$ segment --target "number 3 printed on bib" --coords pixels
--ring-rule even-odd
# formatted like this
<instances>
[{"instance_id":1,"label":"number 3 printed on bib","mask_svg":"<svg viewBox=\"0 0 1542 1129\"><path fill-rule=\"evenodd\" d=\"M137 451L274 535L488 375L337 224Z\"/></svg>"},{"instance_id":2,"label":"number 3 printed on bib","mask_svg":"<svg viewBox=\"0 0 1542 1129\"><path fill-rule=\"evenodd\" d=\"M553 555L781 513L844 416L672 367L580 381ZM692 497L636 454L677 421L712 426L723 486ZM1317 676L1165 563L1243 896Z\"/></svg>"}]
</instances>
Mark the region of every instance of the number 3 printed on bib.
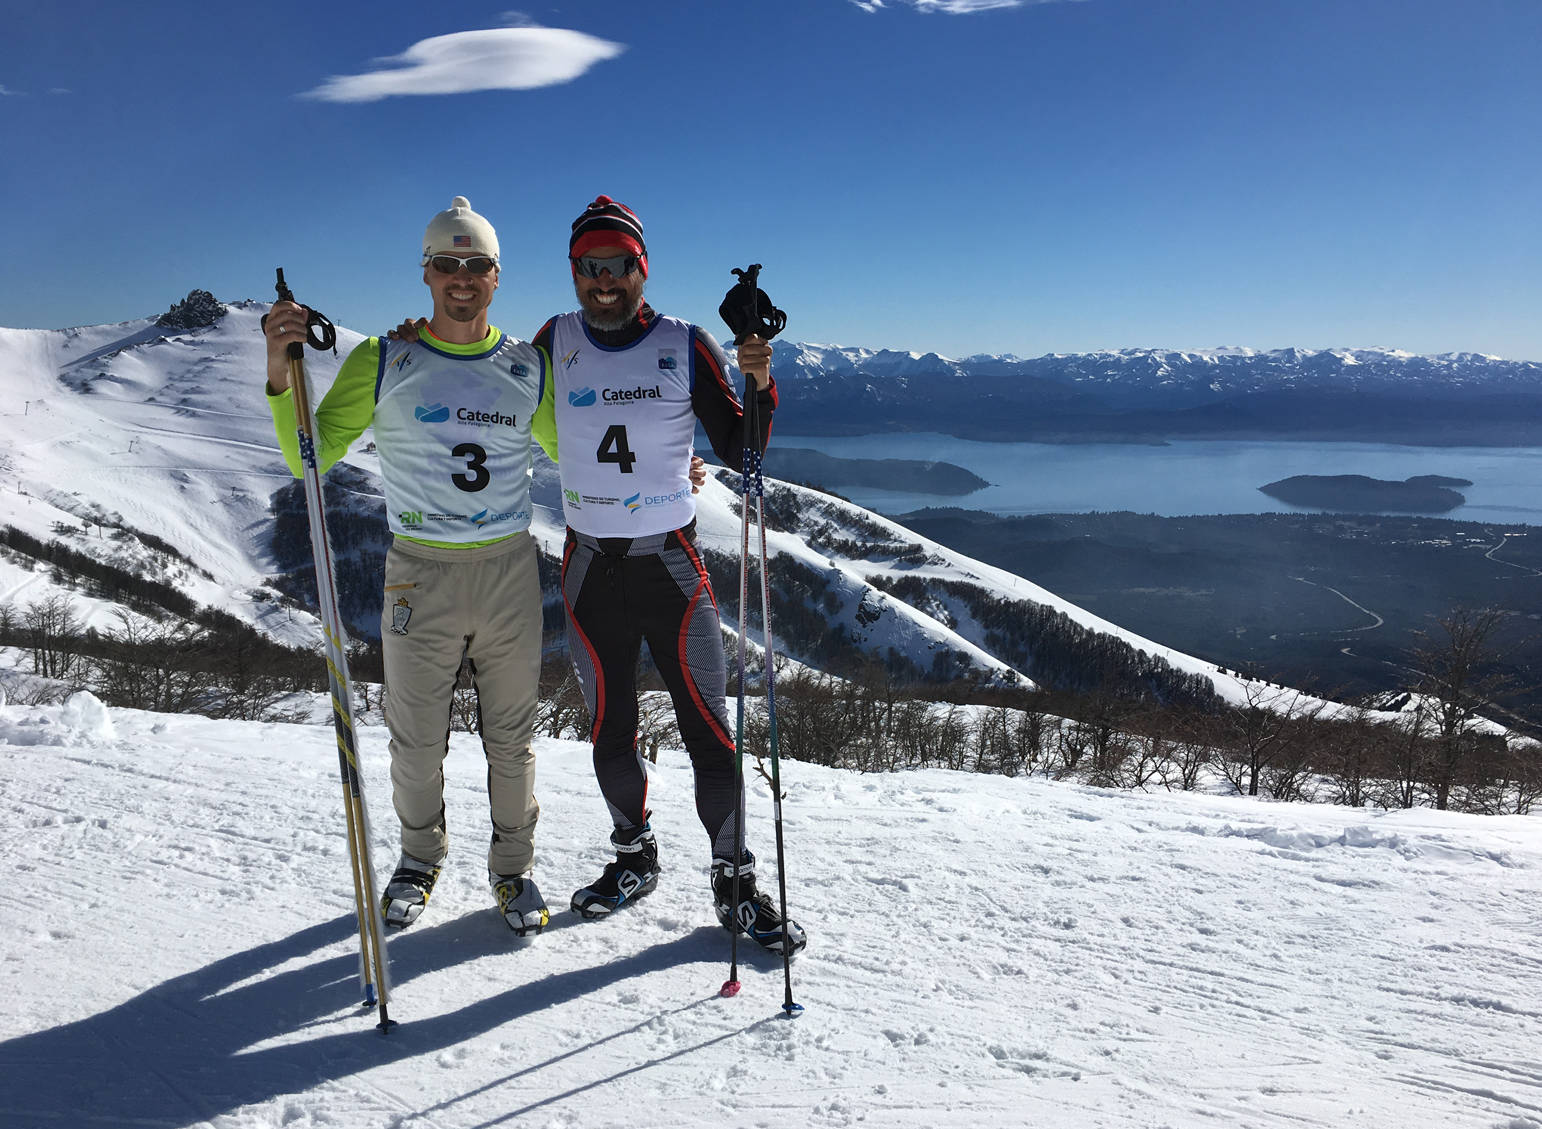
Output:
<instances>
[{"instance_id":1,"label":"number 3 printed on bib","mask_svg":"<svg viewBox=\"0 0 1542 1129\"><path fill-rule=\"evenodd\" d=\"M461 443L452 450L452 456L466 460L465 472L453 474L450 479L458 489L467 492L475 492L483 490L490 482L491 476L486 466L487 452L482 446L472 443Z\"/></svg>"}]
</instances>

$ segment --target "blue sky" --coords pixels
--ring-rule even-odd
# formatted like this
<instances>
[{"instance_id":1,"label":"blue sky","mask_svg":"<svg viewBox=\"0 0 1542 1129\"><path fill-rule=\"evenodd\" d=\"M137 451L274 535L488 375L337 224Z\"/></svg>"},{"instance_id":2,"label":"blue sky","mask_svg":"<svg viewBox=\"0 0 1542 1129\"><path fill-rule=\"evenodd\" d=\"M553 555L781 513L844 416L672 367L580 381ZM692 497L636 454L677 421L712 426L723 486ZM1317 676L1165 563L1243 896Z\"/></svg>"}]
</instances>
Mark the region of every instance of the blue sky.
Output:
<instances>
[{"instance_id":1,"label":"blue sky","mask_svg":"<svg viewBox=\"0 0 1542 1129\"><path fill-rule=\"evenodd\" d=\"M53 328L153 315L197 286L228 300L269 297L277 264L301 298L352 329L374 333L427 304L416 261L423 225L460 193L498 226L505 265L493 321L522 336L573 302L564 260L569 221L601 191L632 205L647 225L655 306L712 327L733 267L757 260L795 340L964 354L1139 347L1391 346L1421 352L1476 350L1542 361L1542 66L1542 5L1533 0L873 0L689 0L685 2L430 6L413 3L48 5L5 3L7 48L0 62L1 196L11 263L0 275L0 326Z\"/></svg>"}]
</instances>

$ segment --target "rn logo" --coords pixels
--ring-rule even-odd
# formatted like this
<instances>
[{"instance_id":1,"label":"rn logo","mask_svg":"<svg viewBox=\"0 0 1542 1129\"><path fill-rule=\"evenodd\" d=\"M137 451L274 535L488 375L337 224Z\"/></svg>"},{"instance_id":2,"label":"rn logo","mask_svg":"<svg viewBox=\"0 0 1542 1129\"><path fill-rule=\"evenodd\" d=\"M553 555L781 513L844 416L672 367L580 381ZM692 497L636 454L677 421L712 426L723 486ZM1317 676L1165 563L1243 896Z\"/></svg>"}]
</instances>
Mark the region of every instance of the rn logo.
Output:
<instances>
[{"instance_id":1,"label":"rn logo","mask_svg":"<svg viewBox=\"0 0 1542 1129\"><path fill-rule=\"evenodd\" d=\"M415 408L414 414L418 421L427 424L440 423L449 420L450 411L447 405L436 403L431 405L421 405Z\"/></svg>"},{"instance_id":2,"label":"rn logo","mask_svg":"<svg viewBox=\"0 0 1542 1129\"><path fill-rule=\"evenodd\" d=\"M593 388L584 387L570 391L568 397L570 405L576 407L584 407L593 406L597 400L597 393Z\"/></svg>"},{"instance_id":3,"label":"rn logo","mask_svg":"<svg viewBox=\"0 0 1542 1129\"><path fill-rule=\"evenodd\" d=\"M581 498L580 493L576 490L564 488L563 493L567 503L574 506L581 506Z\"/></svg>"},{"instance_id":4,"label":"rn logo","mask_svg":"<svg viewBox=\"0 0 1542 1129\"><path fill-rule=\"evenodd\" d=\"M413 528L420 527L423 523L423 511L404 511L399 514L399 521L402 526L408 528Z\"/></svg>"}]
</instances>

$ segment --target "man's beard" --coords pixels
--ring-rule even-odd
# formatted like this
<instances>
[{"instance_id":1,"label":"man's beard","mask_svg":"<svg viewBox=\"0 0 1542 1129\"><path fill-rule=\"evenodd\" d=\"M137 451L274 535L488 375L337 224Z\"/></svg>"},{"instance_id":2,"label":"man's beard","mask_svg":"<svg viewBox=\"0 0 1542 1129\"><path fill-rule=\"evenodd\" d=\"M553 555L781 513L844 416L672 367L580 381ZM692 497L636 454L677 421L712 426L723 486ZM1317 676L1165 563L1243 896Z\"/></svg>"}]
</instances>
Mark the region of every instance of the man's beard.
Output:
<instances>
[{"instance_id":1,"label":"man's beard","mask_svg":"<svg viewBox=\"0 0 1542 1129\"><path fill-rule=\"evenodd\" d=\"M591 328L602 331L613 332L626 328L634 321L643 304L643 292L640 288L634 300L629 301L624 299L613 307L597 310L585 303L579 293L580 312L584 320ZM579 292L575 282L575 294Z\"/></svg>"}]
</instances>

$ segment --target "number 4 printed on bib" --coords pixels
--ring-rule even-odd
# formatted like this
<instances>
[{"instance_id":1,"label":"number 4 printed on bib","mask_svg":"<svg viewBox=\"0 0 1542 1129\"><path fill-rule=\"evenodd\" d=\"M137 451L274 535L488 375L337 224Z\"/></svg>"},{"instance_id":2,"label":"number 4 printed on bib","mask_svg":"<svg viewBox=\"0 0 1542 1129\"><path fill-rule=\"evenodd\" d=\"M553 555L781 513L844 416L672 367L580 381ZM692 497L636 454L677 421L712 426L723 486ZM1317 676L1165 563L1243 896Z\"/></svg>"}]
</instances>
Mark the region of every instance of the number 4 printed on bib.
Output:
<instances>
[{"instance_id":1,"label":"number 4 printed on bib","mask_svg":"<svg viewBox=\"0 0 1542 1129\"><path fill-rule=\"evenodd\" d=\"M621 472L626 474L633 473L633 465L637 460L637 456L630 451L625 425L616 424L608 427L596 452L597 461L601 463L617 463Z\"/></svg>"}]
</instances>

